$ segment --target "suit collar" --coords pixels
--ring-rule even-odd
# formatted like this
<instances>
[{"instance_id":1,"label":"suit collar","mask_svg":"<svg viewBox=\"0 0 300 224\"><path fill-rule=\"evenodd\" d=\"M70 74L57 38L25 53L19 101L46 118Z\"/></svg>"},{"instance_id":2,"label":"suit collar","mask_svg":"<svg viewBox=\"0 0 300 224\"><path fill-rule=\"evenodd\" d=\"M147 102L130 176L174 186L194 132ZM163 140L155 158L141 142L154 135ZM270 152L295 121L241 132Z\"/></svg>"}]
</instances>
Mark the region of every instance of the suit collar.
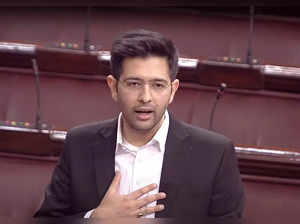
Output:
<instances>
[{"instance_id":1,"label":"suit collar","mask_svg":"<svg viewBox=\"0 0 300 224\"><path fill-rule=\"evenodd\" d=\"M105 138L109 138L114 135L116 135L118 121L117 118L115 118L113 119L107 120L102 123L101 126L98 131L99 132L97 133Z\"/></svg>"},{"instance_id":2,"label":"suit collar","mask_svg":"<svg viewBox=\"0 0 300 224\"><path fill-rule=\"evenodd\" d=\"M182 123L182 122L179 121L175 119L174 118L172 114L170 114L170 119L169 132L168 137L170 141L175 139L176 138L180 140L181 141L185 139L185 138L189 136L189 135L186 129Z\"/></svg>"},{"instance_id":3,"label":"suit collar","mask_svg":"<svg viewBox=\"0 0 300 224\"><path fill-rule=\"evenodd\" d=\"M186 129L180 121L175 120L172 114L170 112L169 117L169 129L167 138L167 142L168 140L170 141L175 139L184 140L188 135L188 131L187 133ZM107 138L112 137L110 136L115 135L116 137L117 132L118 118L113 118L115 119L112 119L104 121L98 131L99 134L104 137Z\"/></svg>"},{"instance_id":4,"label":"suit collar","mask_svg":"<svg viewBox=\"0 0 300 224\"><path fill-rule=\"evenodd\" d=\"M155 147L162 153L164 154L166 141L169 129L169 114L167 110L166 110L162 124L156 132L150 141L149 141L143 146L142 147L157 144ZM130 145L124 137L123 139L123 134L121 128L122 117L122 113L120 113L117 120L117 131L116 146L116 152L117 154L119 150L122 150L120 146L124 146L129 149L130 149L130 147L128 148L128 145ZM131 147L131 148L135 148L135 146Z\"/></svg>"}]
</instances>

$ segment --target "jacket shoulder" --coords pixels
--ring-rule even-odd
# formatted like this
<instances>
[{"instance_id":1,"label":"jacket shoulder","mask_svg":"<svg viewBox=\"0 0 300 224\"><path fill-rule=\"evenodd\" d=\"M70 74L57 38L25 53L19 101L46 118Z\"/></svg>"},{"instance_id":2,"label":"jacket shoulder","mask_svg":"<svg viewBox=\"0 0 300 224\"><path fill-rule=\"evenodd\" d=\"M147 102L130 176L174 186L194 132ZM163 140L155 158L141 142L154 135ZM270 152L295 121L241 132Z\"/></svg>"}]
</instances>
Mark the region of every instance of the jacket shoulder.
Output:
<instances>
[{"instance_id":1,"label":"jacket shoulder","mask_svg":"<svg viewBox=\"0 0 300 224\"><path fill-rule=\"evenodd\" d=\"M219 133L218 133L186 123L182 121L175 120L174 123L175 123L174 127L177 134L179 129L181 133L180 135L186 136L186 139L187 137L189 143L195 146L205 146L206 149L209 149L214 151L219 150L223 151L224 149L233 148L233 144L232 140Z\"/></svg>"},{"instance_id":2,"label":"jacket shoulder","mask_svg":"<svg viewBox=\"0 0 300 224\"><path fill-rule=\"evenodd\" d=\"M84 139L92 137L98 136L104 132L108 130L112 130L115 127L117 127L117 120L115 117L114 119L110 119L108 120L89 123L84 124L76 126L72 128L67 132L67 136L66 138L67 142L69 139L77 139L79 140L83 138Z\"/></svg>"},{"instance_id":3,"label":"jacket shoulder","mask_svg":"<svg viewBox=\"0 0 300 224\"><path fill-rule=\"evenodd\" d=\"M204 139L217 141L225 143L227 142L231 142L231 140L227 137L219 133L202 128L192 125L184 123L183 122L183 126L185 126L189 132L193 137L202 138Z\"/></svg>"}]
</instances>

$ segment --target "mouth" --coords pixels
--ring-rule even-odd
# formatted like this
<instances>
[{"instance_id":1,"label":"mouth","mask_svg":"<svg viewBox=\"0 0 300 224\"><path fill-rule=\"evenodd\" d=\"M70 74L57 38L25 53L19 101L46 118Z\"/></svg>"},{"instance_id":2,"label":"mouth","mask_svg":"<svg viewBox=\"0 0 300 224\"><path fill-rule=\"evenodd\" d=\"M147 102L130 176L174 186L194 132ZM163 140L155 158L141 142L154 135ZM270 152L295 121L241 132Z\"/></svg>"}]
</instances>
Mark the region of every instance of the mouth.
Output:
<instances>
[{"instance_id":1,"label":"mouth","mask_svg":"<svg viewBox=\"0 0 300 224\"><path fill-rule=\"evenodd\" d=\"M150 119L154 111L152 109L142 108L140 109L136 109L135 112L137 114L137 118L140 120L146 120Z\"/></svg>"}]
</instances>

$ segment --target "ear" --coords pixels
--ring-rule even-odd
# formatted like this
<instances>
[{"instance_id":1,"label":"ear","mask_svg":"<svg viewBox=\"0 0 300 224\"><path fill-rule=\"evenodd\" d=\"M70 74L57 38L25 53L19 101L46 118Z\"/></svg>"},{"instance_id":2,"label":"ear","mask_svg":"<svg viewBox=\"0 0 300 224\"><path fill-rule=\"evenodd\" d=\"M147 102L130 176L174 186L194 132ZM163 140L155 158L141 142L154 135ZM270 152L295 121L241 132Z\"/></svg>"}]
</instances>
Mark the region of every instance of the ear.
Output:
<instances>
[{"instance_id":1,"label":"ear","mask_svg":"<svg viewBox=\"0 0 300 224\"><path fill-rule=\"evenodd\" d=\"M171 83L172 90L171 95L169 100L169 104L172 103L173 100L176 92L179 86L179 81L180 80L176 79Z\"/></svg>"},{"instance_id":2,"label":"ear","mask_svg":"<svg viewBox=\"0 0 300 224\"><path fill-rule=\"evenodd\" d=\"M108 75L106 79L107 85L109 86L111 93L111 97L112 95L113 100L117 102L118 101L117 86L117 81L112 75Z\"/></svg>"}]
</instances>

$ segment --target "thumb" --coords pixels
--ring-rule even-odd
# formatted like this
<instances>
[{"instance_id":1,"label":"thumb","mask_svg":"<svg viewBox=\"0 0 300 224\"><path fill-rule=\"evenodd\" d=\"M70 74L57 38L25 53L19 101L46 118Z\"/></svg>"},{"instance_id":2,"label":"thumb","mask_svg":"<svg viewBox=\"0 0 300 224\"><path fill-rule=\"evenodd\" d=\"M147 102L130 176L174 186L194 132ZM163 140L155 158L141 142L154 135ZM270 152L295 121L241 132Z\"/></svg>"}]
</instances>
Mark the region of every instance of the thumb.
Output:
<instances>
[{"instance_id":1,"label":"thumb","mask_svg":"<svg viewBox=\"0 0 300 224\"><path fill-rule=\"evenodd\" d=\"M116 171L115 175L113 179L109 188L108 192L113 193L119 192L120 182L121 176L119 171Z\"/></svg>"}]
</instances>

